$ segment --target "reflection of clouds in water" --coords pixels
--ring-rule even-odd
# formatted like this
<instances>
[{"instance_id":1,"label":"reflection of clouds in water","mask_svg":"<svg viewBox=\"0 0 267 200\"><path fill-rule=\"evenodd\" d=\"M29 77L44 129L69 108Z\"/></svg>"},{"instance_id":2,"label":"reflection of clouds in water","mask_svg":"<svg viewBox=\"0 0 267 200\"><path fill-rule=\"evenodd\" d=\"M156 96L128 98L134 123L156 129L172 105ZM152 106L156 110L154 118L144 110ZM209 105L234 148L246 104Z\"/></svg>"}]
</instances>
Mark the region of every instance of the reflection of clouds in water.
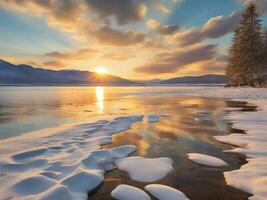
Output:
<instances>
[{"instance_id":1,"label":"reflection of clouds in water","mask_svg":"<svg viewBox=\"0 0 267 200\"><path fill-rule=\"evenodd\" d=\"M141 139L138 143L138 150L141 156L142 155L146 155L147 153L147 149L148 149L150 145L147 141L142 139L142 141Z\"/></svg>"},{"instance_id":2,"label":"reflection of clouds in water","mask_svg":"<svg viewBox=\"0 0 267 200\"><path fill-rule=\"evenodd\" d=\"M105 94L104 87L97 87L95 88L96 100L96 106L99 113L103 113L104 109L104 100Z\"/></svg>"}]
</instances>

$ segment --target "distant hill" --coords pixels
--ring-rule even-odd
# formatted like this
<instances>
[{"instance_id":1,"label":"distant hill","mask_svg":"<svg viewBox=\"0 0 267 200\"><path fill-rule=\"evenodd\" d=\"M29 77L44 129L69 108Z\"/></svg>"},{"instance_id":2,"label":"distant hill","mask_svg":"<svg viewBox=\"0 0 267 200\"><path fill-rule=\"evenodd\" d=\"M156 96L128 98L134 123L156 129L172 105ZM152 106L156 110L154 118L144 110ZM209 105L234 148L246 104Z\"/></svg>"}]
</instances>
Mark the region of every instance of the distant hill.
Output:
<instances>
[{"instance_id":1,"label":"distant hill","mask_svg":"<svg viewBox=\"0 0 267 200\"><path fill-rule=\"evenodd\" d=\"M224 84L228 81L224 75L218 75L212 74L200 76L187 76L174 78L166 80L162 80L158 79L142 81L134 81L125 79L115 76L107 74L100 76L93 72L88 71L70 70L59 70L59 71L33 67L33 66L21 64L22 65L17 65L7 62L3 60L0 60L0 84L5 85L20 85L24 84L31 85L82 85L91 84L114 85L118 85L143 84L147 85L160 84Z\"/></svg>"},{"instance_id":2,"label":"distant hill","mask_svg":"<svg viewBox=\"0 0 267 200\"><path fill-rule=\"evenodd\" d=\"M116 84L132 84L135 82L115 76L109 75L108 74L100 76L93 72L86 71L70 70L61 70L59 71L40 68L36 68L29 65L15 65L6 61L0 60L0 84L15 84L20 85L18 84L41 85L69 85L74 84L72 85L91 84L105 84L109 85Z\"/></svg>"},{"instance_id":3,"label":"distant hill","mask_svg":"<svg viewBox=\"0 0 267 200\"><path fill-rule=\"evenodd\" d=\"M206 75L200 76L187 76L174 78L162 81L160 84L223 84L227 83L227 79L226 76L222 75L210 74Z\"/></svg>"}]
</instances>

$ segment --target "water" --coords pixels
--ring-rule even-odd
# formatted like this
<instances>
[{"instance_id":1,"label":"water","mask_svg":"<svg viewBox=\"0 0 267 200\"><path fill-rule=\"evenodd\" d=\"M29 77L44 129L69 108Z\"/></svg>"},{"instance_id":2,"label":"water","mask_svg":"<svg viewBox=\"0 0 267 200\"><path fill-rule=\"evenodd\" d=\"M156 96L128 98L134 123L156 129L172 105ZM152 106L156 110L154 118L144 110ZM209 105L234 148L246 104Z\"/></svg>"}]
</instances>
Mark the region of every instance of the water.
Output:
<instances>
[{"instance_id":1,"label":"water","mask_svg":"<svg viewBox=\"0 0 267 200\"><path fill-rule=\"evenodd\" d=\"M159 97L156 99L151 97L146 99L148 112L155 109L159 111L162 108L172 115L161 118L160 122L154 124L150 124L144 121L136 124L131 130L121 133L115 136L112 143L104 147L109 148L127 144L132 144L136 145L138 150L134 155L152 158L163 157L171 157L174 161L174 170L165 178L157 183L171 186L180 190L186 194L192 200L243 200L247 199L251 195L226 185L223 175L223 171L228 171L240 168L240 166L246 163L244 155L225 153L222 151L233 147L230 145L221 143L215 140L212 136L229 134L232 132L242 132L241 130L231 129L231 123L223 120L224 113L223 110L228 107L234 107L243 109L244 111L254 109L241 102L231 102L219 99L201 98L170 98L164 101ZM110 195L111 191L119 184L128 184L142 189L149 183L142 183L131 180L127 173L116 169L106 175L105 183L97 190L92 194L89 195L89 199L93 200L112 199ZM187 158L186 153L202 153L218 157L229 163L229 167L217 168L202 166L194 163Z\"/></svg>"},{"instance_id":2,"label":"water","mask_svg":"<svg viewBox=\"0 0 267 200\"><path fill-rule=\"evenodd\" d=\"M221 143L214 140L213 135L224 135L233 132L242 132L244 131L231 129L231 122L224 120L226 108L241 107L244 111L256 109L249 106L244 102L234 102L223 99L209 98L184 97L175 94L177 87L0 87L0 138L12 137L43 128L53 127L63 123L85 121L97 116L102 117L120 115L158 113L163 115L158 123L149 124L145 121L137 123L129 130L114 136L112 144L103 147L109 148L126 144L135 144L138 150L134 155L153 158L160 157L171 157L174 161L174 170L166 178L157 182L174 187L182 191L192 200L230 200L240 200L247 199L250 195L226 185L222 172L240 168L245 162L245 158L238 154L223 153L223 150L231 148L230 145ZM104 183L93 193L88 195L94 200L112 199L109 193L119 184L128 184L142 188L147 184L137 182L130 179L127 173L116 169L106 174ZM230 167L214 168L197 165L188 159L186 153L204 153L218 157L229 163ZM150 91L155 91L147 96L146 94Z\"/></svg>"}]
</instances>

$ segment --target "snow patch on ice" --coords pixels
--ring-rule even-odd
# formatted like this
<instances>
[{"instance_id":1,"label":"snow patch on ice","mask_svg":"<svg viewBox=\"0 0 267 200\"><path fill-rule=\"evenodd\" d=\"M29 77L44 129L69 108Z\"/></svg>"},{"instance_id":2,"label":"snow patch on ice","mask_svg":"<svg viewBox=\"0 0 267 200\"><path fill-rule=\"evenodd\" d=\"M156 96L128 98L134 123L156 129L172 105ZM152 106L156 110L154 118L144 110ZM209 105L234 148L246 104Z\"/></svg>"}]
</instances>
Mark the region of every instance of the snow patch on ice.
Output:
<instances>
[{"instance_id":1,"label":"snow patch on ice","mask_svg":"<svg viewBox=\"0 0 267 200\"><path fill-rule=\"evenodd\" d=\"M189 200L186 196L185 194L180 191L176 189L165 185L157 184L150 184L145 187L145 189L149 192L155 197L160 200Z\"/></svg>"},{"instance_id":2,"label":"snow patch on ice","mask_svg":"<svg viewBox=\"0 0 267 200\"><path fill-rule=\"evenodd\" d=\"M72 126L62 127L38 132L38 134L25 134L25 135L0 141L0 170L1 174L0 181L0 199L33 200L37 199L48 200L57 200L61 199L68 200L87 200L89 192L93 190L103 182L105 172L115 167L114 163L118 159L124 158L136 150L135 145L127 145L109 149L101 149L101 145L112 142L112 135L128 129L135 123L142 120L144 116L129 116L127 117L119 117L108 121L103 120L92 123L77 124Z\"/></svg>"},{"instance_id":3,"label":"snow patch on ice","mask_svg":"<svg viewBox=\"0 0 267 200\"><path fill-rule=\"evenodd\" d=\"M111 193L112 197L118 200L151 200L151 198L142 190L138 188L131 186L122 184L122 185L117 186Z\"/></svg>"},{"instance_id":4,"label":"snow patch on ice","mask_svg":"<svg viewBox=\"0 0 267 200\"><path fill-rule=\"evenodd\" d=\"M187 154L189 159L198 164L214 167L224 167L229 165L224 161L218 158L211 156L203 154L195 153L190 153L188 154Z\"/></svg>"},{"instance_id":5,"label":"snow patch on ice","mask_svg":"<svg viewBox=\"0 0 267 200\"><path fill-rule=\"evenodd\" d=\"M121 170L128 172L128 173L132 179L141 182L152 182L160 180L166 176L173 170L172 166L173 162L171 158L157 158L151 159L153 158L133 157L129 157L121 159L120 159L115 162L118 168Z\"/></svg>"}]
</instances>

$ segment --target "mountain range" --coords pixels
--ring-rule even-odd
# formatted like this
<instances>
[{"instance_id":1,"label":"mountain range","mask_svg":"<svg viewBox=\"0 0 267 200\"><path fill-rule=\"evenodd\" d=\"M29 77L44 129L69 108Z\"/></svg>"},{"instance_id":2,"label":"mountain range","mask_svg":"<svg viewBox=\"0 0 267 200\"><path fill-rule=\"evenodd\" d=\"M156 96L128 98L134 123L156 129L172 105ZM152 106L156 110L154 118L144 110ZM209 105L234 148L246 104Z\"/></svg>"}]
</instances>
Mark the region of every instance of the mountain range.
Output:
<instances>
[{"instance_id":1,"label":"mountain range","mask_svg":"<svg viewBox=\"0 0 267 200\"><path fill-rule=\"evenodd\" d=\"M0 84L20 84L39 85L43 85L47 84L52 85L71 85L94 84L103 84L107 85L118 84L133 84L134 82L119 77L106 74L99 76L94 72L74 70L59 70L59 71L40 68L35 68L29 65L15 65L5 61L0 60Z\"/></svg>"},{"instance_id":2,"label":"mountain range","mask_svg":"<svg viewBox=\"0 0 267 200\"><path fill-rule=\"evenodd\" d=\"M164 80L159 79L142 81L135 81L126 79L108 74L103 75L99 76L98 74L94 72L74 70L53 70L41 68L36 68L32 66L23 64L16 65L6 61L0 59L0 84L3 85L91 85L89 84L96 85L98 84L103 85L121 85L144 84L148 85L155 84L225 84L227 81L226 77L223 75L210 74L201 76L190 76L178 77L170 79Z\"/></svg>"}]
</instances>

